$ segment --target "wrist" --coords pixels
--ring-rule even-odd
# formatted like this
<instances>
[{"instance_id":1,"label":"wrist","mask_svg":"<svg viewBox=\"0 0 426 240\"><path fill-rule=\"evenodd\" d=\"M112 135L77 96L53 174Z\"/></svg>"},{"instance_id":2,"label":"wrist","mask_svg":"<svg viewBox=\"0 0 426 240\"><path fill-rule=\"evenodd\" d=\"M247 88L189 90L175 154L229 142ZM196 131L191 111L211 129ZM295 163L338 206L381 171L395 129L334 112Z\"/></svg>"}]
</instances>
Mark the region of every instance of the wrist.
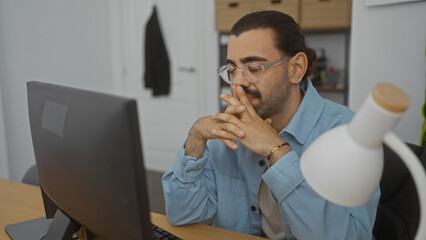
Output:
<instances>
[{"instance_id":1,"label":"wrist","mask_svg":"<svg viewBox=\"0 0 426 240\"><path fill-rule=\"evenodd\" d=\"M197 159L201 158L203 154L207 141L207 140L202 138L197 129L197 121L193 126L189 133L184 147L186 155L195 157Z\"/></svg>"},{"instance_id":2,"label":"wrist","mask_svg":"<svg viewBox=\"0 0 426 240\"><path fill-rule=\"evenodd\" d=\"M202 133L203 126L202 122L203 118L201 118L196 121L190 130L188 134L188 136L187 140L189 140L202 143L202 142L206 142L207 140L203 138Z\"/></svg>"},{"instance_id":3,"label":"wrist","mask_svg":"<svg viewBox=\"0 0 426 240\"><path fill-rule=\"evenodd\" d=\"M189 142L193 145L197 145L197 146L201 145L205 145L207 141L208 140L205 140L199 136L195 135L189 134L187 139L187 143Z\"/></svg>"},{"instance_id":4,"label":"wrist","mask_svg":"<svg viewBox=\"0 0 426 240\"><path fill-rule=\"evenodd\" d=\"M203 140L197 139L198 138L192 136L188 136L184 147L185 151L185 155L195 157L196 159L200 159L202 156L204 152L206 145L207 140Z\"/></svg>"},{"instance_id":5,"label":"wrist","mask_svg":"<svg viewBox=\"0 0 426 240\"><path fill-rule=\"evenodd\" d=\"M280 144L274 146L271 150L266 156L266 158L269 162L271 166L276 162L282 157L286 154L292 150L288 143L284 141L283 143L282 139Z\"/></svg>"}]
</instances>

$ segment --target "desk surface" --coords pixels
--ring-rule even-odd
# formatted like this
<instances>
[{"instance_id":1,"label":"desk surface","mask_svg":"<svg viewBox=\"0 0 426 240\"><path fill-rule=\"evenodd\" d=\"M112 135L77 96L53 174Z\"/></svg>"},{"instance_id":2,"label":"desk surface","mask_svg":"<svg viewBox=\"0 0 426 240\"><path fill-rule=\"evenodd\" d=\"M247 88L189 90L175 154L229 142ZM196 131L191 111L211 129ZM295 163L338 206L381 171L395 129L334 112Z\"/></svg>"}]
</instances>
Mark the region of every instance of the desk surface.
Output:
<instances>
[{"instance_id":1,"label":"desk surface","mask_svg":"<svg viewBox=\"0 0 426 240\"><path fill-rule=\"evenodd\" d=\"M45 215L40 191L39 187L27 184L1 179L0 180L0 190L1 194L0 199L0 239L10 239L5 230L4 229L6 225L24 221L43 216ZM195 224L179 227L175 227L170 224L165 215L155 213L151 213L151 221L156 225L176 235L183 239L213 240L220 239L245 239L252 240L265 238L262 238L240 233L218 228L203 224Z\"/></svg>"}]
</instances>

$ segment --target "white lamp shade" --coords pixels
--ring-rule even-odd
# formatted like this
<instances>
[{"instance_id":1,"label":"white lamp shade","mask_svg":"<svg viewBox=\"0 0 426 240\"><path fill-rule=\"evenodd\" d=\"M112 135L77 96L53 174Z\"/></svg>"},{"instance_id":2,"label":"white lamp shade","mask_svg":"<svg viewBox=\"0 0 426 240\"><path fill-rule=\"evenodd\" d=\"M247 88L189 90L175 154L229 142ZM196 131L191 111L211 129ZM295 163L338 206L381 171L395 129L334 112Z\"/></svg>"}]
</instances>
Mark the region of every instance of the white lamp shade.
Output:
<instances>
[{"instance_id":1,"label":"white lamp shade","mask_svg":"<svg viewBox=\"0 0 426 240\"><path fill-rule=\"evenodd\" d=\"M358 206L367 202L380 183L383 167L383 153L382 146L383 138L396 124L409 104L409 97L397 87L389 84L379 84L369 95L350 123L330 130L317 138L301 156L301 171L309 185L320 195L330 201L345 206Z\"/></svg>"},{"instance_id":2,"label":"white lamp shade","mask_svg":"<svg viewBox=\"0 0 426 240\"><path fill-rule=\"evenodd\" d=\"M375 87L349 124L335 128L325 133L315 140L301 156L301 171L309 185L320 195L326 199L337 204L347 206L358 206L367 202L379 184L382 174L384 160L381 145L383 141L400 156L412 175L418 194L421 211L419 228L416 234L415 240L426 240L426 174L423 166L411 150L394 134L390 132L410 103L408 95L396 86L386 83L380 83Z\"/></svg>"},{"instance_id":3,"label":"white lamp shade","mask_svg":"<svg viewBox=\"0 0 426 240\"><path fill-rule=\"evenodd\" d=\"M344 125L333 129L327 132L314 141L301 157L301 171L309 185L320 195L326 199L337 204L347 206L358 206L367 202L378 186L382 174L383 166L383 152L381 147L371 148L362 146L353 140L348 133L348 125Z\"/></svg>"}]
</instances>

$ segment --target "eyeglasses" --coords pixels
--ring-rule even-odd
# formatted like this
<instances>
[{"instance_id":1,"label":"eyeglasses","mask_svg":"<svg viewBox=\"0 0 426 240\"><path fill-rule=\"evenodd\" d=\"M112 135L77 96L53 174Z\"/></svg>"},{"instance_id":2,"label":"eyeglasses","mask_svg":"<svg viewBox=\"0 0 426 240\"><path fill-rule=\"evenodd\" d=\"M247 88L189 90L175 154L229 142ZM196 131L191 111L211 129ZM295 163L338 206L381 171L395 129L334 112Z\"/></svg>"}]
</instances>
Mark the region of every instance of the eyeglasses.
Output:
<instances>
[{"instance_id":1,"label":"eyeglasses","mask_svg":"<svg viewBox=\"0 0 426 240\"><path fill-rule=\"evenodd\" d=\"M262 65L254 63L247 63L242 66L238 67L226 65L221 66L217 71L219 76L227 83L229 84L233 84L233 80L235 75L237 71L241 71L246 80L251 83L256 83L260 81L263 73L265 70L271 67L281 64L285 62L289 59L288 57L284 57L277 60L264 65Z\"/></svg>"}]
</instances>

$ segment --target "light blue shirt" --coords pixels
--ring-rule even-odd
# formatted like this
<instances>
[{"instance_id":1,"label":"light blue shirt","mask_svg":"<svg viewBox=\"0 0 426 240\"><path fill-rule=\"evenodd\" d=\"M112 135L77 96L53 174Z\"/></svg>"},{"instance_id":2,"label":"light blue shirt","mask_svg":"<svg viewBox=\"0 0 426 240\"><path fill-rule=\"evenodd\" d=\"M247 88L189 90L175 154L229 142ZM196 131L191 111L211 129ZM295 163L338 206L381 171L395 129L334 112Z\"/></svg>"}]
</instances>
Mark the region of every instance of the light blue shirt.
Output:
<instances>
[{"instance_id":1,"label":"light blue shirt","mask_svg":"<svg viewBox=\"0 0 426 240\"><path fill-rule=\"evenodd\" d=\"M280 203L280 215L287 239L358 239L362 240L371 239L380 193L378 187L370 201L359 207L352 208L340 206L327 201L314 192L302 176L300 168L300 156L316 138L327 130L349 122L354 114L346 107L322 98L308 79L308 88L300 106L290 122L279 134L284 140L290 144L292 151L286 154L265 172L265 157L254 154L239 143L238 150L232 150L218 140L209 140L202 157L198 159L185 155L185 149L181 148L172 166L164 175L162 180L166 204L166 210L169 221L174 225L181 225L211 220L214 226L259 236L261 232L261 225L258 204L258 192L262 178L267 185L274 199Z\"/></svg>"}]
</instances>

